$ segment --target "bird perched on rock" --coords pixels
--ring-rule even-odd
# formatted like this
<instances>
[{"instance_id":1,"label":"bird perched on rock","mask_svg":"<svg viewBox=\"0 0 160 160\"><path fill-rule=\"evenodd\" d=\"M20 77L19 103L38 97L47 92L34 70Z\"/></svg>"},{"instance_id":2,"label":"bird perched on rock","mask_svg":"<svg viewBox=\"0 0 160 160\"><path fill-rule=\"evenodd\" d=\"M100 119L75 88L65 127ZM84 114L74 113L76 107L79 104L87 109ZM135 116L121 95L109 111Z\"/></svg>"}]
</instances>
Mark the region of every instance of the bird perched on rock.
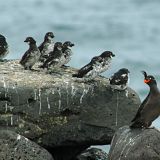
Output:
<instances>
[{"instance_id":1,"label":"bird perched on rock","mask_svg":"<svg viewBox=\"0 0 160 160\"><path fill-rule=\"evenodd\" d=\"M0 33L0 60L1 60L7 56L9 52L9 47L7 41L6 43L6 38L2 35Z\"/></svg>"},{"instance_id":2,"label":"bird perched on rock","mask_svg":"<svg viewBox=\"0 0 160 160\"><path fill-rule=\"evenodd\" d=\"M92 79L97 76L101 73L105 71L109 68L111 61L112 57L116 56L111 52L109 51L107 51L103 52L100 56L97 56L93 57L91 61L86 65L80 69L79 69L77 74L73 74L72 76L74 77L81 78L87 78Z\"/></svg>"},{"instance_id":3,"label":"bird perched on rock","mask_svg":"<svg viewBox=\"0 0 160 160\"><path fill-rule=\"evenodd\" d=\"M129 77L129 73L130 73L128 69L124 68L121 69L117 71L117 72L113 74L113 77L112 75L110 79L109 79L111 86L113 89L122 90L126 89L128 83Z\"/></svg>"},{"instance_id":4,"label":"bird perched on rock","mask_svg":"<svg viewBox=\"0 0 160 160\"><path fill-rule=\"evenodd\" d=\"M69 48L74 46L74 44L69 41L67 41L63 43L63 46L62 51L64 54L63 53L64 57L64 62L62 62L62 65L64 65L68 63L71 59L71 57L73 54L72 50Z\"/></svg>"},{"instance_id":5,"label":"bird perched on rock","mask_svg":"<svg viewBox=\"0 0 160 160\"><path fill-rule=\"evenodd\" d=\"M116 57L115 56L111 51L104 51L100 56L103 60L101 70L100 68L100 73L104 72L109 68L111 63L112 57Z\"/></svg>"},{"instance_id":6,"label":"bird perched on rock","mask_svg":"<svg viewBox=\"0 0 160 160\"><path fill-rule=\"evenodd\" d=\"M148 95L141 104L138 110L136 115L132 121L131 128L148 128L152 123L160 114L160 92L157 86L157 83L155 77L151 75L146 75L148 74L144 71L143 70L144 78L144 83L145 83L149 86L150 90Z\"/></svg>"},{"instance_id":7,"label":"bird perched on rock","mask_svg":"<svg viewBox=\"0 0 160 160\"><path fill-rule=\"evenodd\" d=\"M51 32L47 32L44 38L44 40L40 45L39 47L38 47L41 53L40 59L38 59L42 62L43 62L48 58L48 54L52 51L53 51L54 45L53 38L55 37L53 33Z\"/></svg>"},{"instance_id":8,"label":"bird perched on rock","mask_svg":"<svg viewBox=\"0 0 160 160\"><path fill-rule=\"evenodd\" d=\"M27 42L29 44L29 48L25 53L20 61L20 63L23 67L24 65L24 69L31 70L31 69L35 63L39 60L41 54L36 44L36 41L31 37L27 37L25 41L23 42Z\"/></svg>"},{"instance_id":9,"label":"bird perched on rock","mask_svg":"<svg viewBox=\"0 0 160 160\"><path fill-rule=\"evenodd\" d=\"M55 68L60 67L60 62L61 64L60 59L61 61L63 56L64 58L63 54L62 49L63 46L61 42L56 42L54 46L54 48L52 52L50 52L49 56L41 67L44 68L49 68L51 66Z\"/></svg>"}]
</instances>

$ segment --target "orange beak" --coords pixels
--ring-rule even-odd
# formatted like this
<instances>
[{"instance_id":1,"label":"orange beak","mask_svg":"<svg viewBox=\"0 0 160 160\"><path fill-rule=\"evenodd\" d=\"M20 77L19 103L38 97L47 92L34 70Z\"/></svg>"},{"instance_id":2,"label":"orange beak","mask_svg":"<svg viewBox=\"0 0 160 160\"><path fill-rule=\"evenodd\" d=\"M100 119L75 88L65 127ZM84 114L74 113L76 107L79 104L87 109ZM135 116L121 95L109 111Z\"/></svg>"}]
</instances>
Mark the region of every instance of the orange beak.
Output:
<instances>
[{"instance_id":1,"label":"orange beak","mask_svg":"<svg viewBox=\"0 0 160 160\"><path fill-rule=\"evenodd\" d=\"M147 79L144 79L144 83L148 83L152 80Z\"/></svg>"}]
</instances>

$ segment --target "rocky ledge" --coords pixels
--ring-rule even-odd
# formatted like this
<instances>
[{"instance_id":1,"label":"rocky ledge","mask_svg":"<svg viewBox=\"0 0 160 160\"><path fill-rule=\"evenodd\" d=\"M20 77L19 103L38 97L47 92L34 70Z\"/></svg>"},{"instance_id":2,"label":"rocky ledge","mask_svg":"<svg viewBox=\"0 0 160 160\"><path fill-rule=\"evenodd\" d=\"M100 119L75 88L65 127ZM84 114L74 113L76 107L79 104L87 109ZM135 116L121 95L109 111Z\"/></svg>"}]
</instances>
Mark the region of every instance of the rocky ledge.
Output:
<instances>
[{"instance_id":1,"label":"rocky ledge","mask_svg":"<svg viewBox=\"0 0 160 160\"><path fill-rule=\"evenodd\" d=\"M131 119L134 115L140 103L140 100L136 93L130 88L120 92L115 90L111 89L107 78L101 77L97 77L94 81L86 82L72 77L72 74L76 72L76 70L70 67L62 69L58 71L48 71L40 69L36 66L35 66L33 71L24 70L22 66L19 65L18 60L11 60L13 61L1 62L0 66L1 71L0 76L0 124L1 130L9 130L27 138L48 150L53 155L54 159L63 159L68 160L74 157L91 145L110 144L113 135L117 128L129 124Z\"/></svg>"},{"instance_id":2,"label":"rocky ledge","mask_svg":"<svg viewBox=\"0 0 160 160\"><path fill-rule=\"evenodd\" d=\"M160 158L160 134L159 130L153 128L145 129L131 129L127 126L125 126L121 128L116 132L112 141L111 148L109 154L109 159L112 160L159 160Z\"/></svg>"}]
</instances>

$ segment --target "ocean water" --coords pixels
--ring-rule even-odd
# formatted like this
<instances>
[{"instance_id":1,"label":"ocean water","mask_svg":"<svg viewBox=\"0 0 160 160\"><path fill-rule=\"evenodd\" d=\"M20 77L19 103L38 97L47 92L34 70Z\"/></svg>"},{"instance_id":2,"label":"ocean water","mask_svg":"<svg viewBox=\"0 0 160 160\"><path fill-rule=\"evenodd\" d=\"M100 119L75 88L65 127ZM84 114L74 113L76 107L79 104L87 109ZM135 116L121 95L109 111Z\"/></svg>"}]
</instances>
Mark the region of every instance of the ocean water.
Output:
<instances>
[{"instance_id":1,"label":"ocean water","mask_svg":"<svg viewBox=\"0 0 160 160\"><path fill-rule=\"evenodd\" d=\"M66 1L52 0L29 0L25 1L19 0L11 0L1 1L0 9L1 11L0 18L1 20L0 33L5 35L10 46L10 53L7 58L10 59L16 59L21 57L28 47L28 46L23 42L27 36L32 36L37 40L37 44L41 43L46 32L53 31L55 35L55 41L64 41L69 40L75 43L75 47L73 48L74 54L71 62L70 63L71 66L79 68L89 62L92 57L100 54L105 50L111 50L116 56L113 60L111 68L102 75L109 77L120 68L125 67L129 69L131 73L130 84L129 86L136 90L143 101L148 92L148 87L143 82L143 76L140 70L144 70L151 74L155 75L160 86L160 41L160 12L159 8L160 2L159 0L112 0L70 0ZM153 123L153 125L160 128L160 118Z\"/></svg>"}]
</instances>

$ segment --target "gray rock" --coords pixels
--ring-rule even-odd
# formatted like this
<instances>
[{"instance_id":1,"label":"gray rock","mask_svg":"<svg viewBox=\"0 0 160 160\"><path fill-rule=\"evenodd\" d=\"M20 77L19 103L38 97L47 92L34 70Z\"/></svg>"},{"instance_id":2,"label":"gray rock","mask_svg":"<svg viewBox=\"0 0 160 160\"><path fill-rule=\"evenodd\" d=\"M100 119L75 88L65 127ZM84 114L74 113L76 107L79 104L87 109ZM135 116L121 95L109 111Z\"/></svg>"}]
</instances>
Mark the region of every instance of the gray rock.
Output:
<instances>
[{"instance_id":1,"label":"gray rock","mask_svg":"<svg viewBox=\"0 0 160 160\"><path fill-rule=\"evenodd\" d=\"M53 159L50 153L35 143L24 137L20 135L15 133L15 132L7 130L0 130L0 159L3 160L53 160Z\"/></svg>"},{"instance_id":2,"label":"gray rock","mask_svg":"<svg viewBox=\"0 0 160 160\"><path fill-rule=\"evenodd\" d=\"M0 63L0 67L1 71L0 76L0 126L16 132L28 138L51 151L51 152L59 154L63 150L67 156L69 151L74 155L75 155L86 148L91 145L109 144L116 129L124 125L129 124L131 119L135 114L140 103L140 100L136 93L130 88L125 91L115 91L111 89L108 79L103 77L97 77L94 81L86 82L80 79L72 78L72 74L76 72L76 70L72 68L61 69L60 71L56 71L52 70L50 74L46 71L34 66L33 71L24 70L22 66L18 64L18 59L4 63Z\"/></svg>"},{"instance_id":3,"label":"gray rock","mask_svg":"<svg viewBox=\"0 0 160 160\"><path fill-rule=\"evenodd\" d=\"M109 159L112 160L159 160L160 158L160 132L156 129L131 129L127 126L125 126L121 128L116 132L112 141L111 148L109 152Z\"/></svg>"},{"instance_id":4,"label":"gray rock","mask_svg":"<svg viewBox=\"0 0 160 160\"><path fill-rule=\"evenodd\" d=\"M108 156L107 153L105 153L102 149L94 148L90 148L86 150L77 157L76 160L108 160Z\"/></svg>"}]
</instances>

